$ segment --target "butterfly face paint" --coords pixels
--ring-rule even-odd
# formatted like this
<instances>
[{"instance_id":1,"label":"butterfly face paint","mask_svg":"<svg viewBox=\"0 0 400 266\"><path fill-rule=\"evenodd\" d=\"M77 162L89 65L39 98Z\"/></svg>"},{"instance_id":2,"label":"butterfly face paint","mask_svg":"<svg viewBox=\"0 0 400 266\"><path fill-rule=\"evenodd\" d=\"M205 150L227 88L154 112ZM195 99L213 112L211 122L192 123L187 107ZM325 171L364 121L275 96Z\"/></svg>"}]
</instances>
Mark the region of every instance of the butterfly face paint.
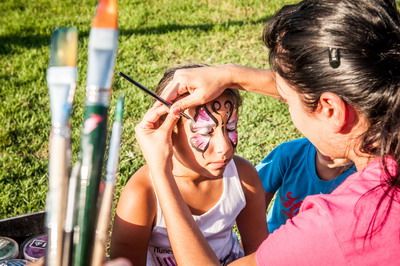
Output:
<instances>
[{"instance_id":1,"label":"butterfly face paint","mask_svg":"<svg viewBox=\"0 0 400 266\"><path fill-rule=\"evenodd\" d=\"M195 122L191 124L190 128L193 133L196 133L190 138L190 142L192 147L201 152L204 152L208 147L211 138L211 134L216 126L217 126L218 122L209 112L204 106L197 109L194 119Z\"/></svg>"},{"instance_id":2,"label":"butterfly face paint","mask_svg":"<svg viewBox=\"0 0 400 266\"><path fill-rule=\"evenodd\" d=\"M237 127L238 119L237 110L234 110L233 114L228 118L227 126L226 126L229 138L232 143L233 146L236 147L238 142L238 136Z\"/></svg>"},{"instance_id":3,"label":"butterfly face paint","mask_svg":"<svg viewBox=\"0 0 400 266\"><path fill-rule=\"evenodd\" d=\"M235 147L236 147L238 142L238 138L237 125L238 119L237 110L233 108L235 107L233 103L229 100L228 100L223 103L225 107L228 111L228 117L227 122L226 129L228 133L228 136L234 148ZM219 108L215 108L217 113L220 108L219 104ZM214 107L218 107L218 105L213 105L213 109L214 111Z\"/></svg>"},{"instance_id":4,"label":"butterfly face paint","mask_svg":"<svg viewBox=\"0 0 400 266\"><path fill-rule=\"evenodd\" d=\"M221 117L221 126L223 131L226 132L229 139L233 147L236 147L238 140L237 125L238 119L237 110L234 109L235 105L230 100L226 100L222 105L220 101L215 101L211 103L212 114L206 106L201 106L196 109L196 113L194 117L194 121L190 128L193 133L195 133L190 139L191 146L197 150L204 153L208 148L211 138L213 131L218 127L219 123L217 119L213 114L215 113ZM225 127L225 119L223 113L227 116L226 123ZM226 109L221 112L222 106Z\"/></svg>"}]
</instances>

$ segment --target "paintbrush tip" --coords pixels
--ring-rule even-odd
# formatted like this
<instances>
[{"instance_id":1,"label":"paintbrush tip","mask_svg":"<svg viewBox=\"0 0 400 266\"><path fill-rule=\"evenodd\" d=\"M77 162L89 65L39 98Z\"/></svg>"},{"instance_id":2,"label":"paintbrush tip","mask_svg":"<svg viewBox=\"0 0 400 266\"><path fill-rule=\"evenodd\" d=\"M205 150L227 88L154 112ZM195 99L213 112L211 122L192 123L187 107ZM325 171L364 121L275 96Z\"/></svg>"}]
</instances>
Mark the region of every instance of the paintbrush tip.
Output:
<instances>
[{"instance_id":1,"label":"paintbrush tip","mask_svg":"<svg viewBox=\"0 0 400 266\"><path fill-rule=\"evenodd\" d=\"M96 10L96 14L94 18L92 23L92 27L97 28L107 28L118 29L118 13L117 0L100 0Z\"/></svg>"},{"instance_id":2,"label":"paintbrush tip","mask_svg":"<svg viewBox=\"0 0 400 266\"><path fill-rule=\"evenodd\" d=\"M50 66L68 66L75 67L77 63L78 47L78 30L74 27L63 27L55 30L52 35L51 40Z\"/></svg>"}]
</instances>

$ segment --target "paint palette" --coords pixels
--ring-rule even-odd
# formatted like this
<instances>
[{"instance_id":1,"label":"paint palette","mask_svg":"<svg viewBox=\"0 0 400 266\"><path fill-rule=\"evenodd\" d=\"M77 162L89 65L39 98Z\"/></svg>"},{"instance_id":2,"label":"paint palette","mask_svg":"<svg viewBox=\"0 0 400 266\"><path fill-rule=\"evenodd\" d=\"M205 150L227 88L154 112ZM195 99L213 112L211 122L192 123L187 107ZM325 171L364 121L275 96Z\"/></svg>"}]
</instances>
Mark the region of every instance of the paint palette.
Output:
<instances>
[{"instance_id":1,"label":"paint palette","mask_svg":"<svg viewBox=\"0 0 400 266\"><path fill-rule=\"evenodd\" d=\"M22 259L10 259L12 260L8 260L0 261L0 266L23 266L27 265L28 262L26 260Z\"/></svg>"},{"instance_id":2,"label":"paint palette","mask_svg":"<svg viewBox=\"0 0 400 266\"><path fill-rule=\"evenodd\" d=\"M36 236L30 239L28 239L23 247L23 255L26 260L33 262L38 260L46 255L46 250L48 239L47 235L45 234L43 235Z\"/></svg>"},{"instance_id":3,"label":"paint palette","mask_svg":"<svg viewBox=\"0 0 400 266\"><path fill-rule=\"evenodd\" d=\"M4 260L17 258L17 257L19 253L19 248L18 243L14 240L10 238L6 237L0 237L0 260Z\"/></svg>"}]
</instances>

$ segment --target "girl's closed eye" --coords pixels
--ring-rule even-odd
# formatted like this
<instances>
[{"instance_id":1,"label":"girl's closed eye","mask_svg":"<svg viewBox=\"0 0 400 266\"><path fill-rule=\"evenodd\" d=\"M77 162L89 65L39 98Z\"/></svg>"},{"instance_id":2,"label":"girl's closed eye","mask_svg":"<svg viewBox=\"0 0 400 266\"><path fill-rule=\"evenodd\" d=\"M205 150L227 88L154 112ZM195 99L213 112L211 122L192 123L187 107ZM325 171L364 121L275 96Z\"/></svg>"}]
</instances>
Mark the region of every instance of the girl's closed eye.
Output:
<instances>
[{"instance_id":1,"label":"girl's closed eye","mask_svg":"<svg viewBox=\"0 0 400 266\"><path fill-rule=\"evenodd\" d=\"M196 133L204 136L212 134L214 132L214 128L212 127L202 127L198 128L194 128L196 129L192 131Z\"/></svg>"},{"instance_id":2,"label":"girl's closed eye","mask_svg":"<svg viewBox=\"0 0 400 266\"><path fill-rule=\"evenodd\" d=\"M226 127L226 128L228 132L228 136L234 147L236 147L238 142L238 136L237 127L238 119L237 112L234 112L232 116L228 121Z\"/></svg>"},{"instance_id":3,"label":"girl's closed eye","mask_svg":"<svg viewBox=\"0 0 400 266\"><path fill-rule=\"evenodd\" d=\"M237 121L229 121L226 126L227 130L230 131L235 131L237 128Z\"/></svg>"}]
</instances>

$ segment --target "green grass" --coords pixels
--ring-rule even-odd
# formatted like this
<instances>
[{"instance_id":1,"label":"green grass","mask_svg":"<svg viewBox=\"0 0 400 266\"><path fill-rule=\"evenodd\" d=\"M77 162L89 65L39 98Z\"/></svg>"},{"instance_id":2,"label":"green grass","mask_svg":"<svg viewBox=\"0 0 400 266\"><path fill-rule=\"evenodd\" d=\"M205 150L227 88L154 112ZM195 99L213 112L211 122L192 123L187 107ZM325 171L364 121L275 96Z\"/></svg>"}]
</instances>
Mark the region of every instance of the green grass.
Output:
<instances>
[{"instance_id":1,"label":"green grass","mask_svg":"<svg viewBox=\"0 0 400 266\"><path fill-rule=\"evenodd\" d=\"M0 56L0 218L44 210L47 189L48 141L50 125L49 99L45 76L48 65L50 36L53 30L60 26L76 26L79 31L79 82L74 104L73 126L73 161L77 160L85 95L88 36L97 1L57 1L39 0L35 1L5 0L0 6ZM212 64L235 63L256 67L267 68L267 52L261 40L261 35L264 22L283 5L298 1L280 0L151 0L134 1L119 1L119 16L120 32L116 71L122 70L149 87L155 86L166 68L187 62ZM240 114L239 144L237 153L256 163L280 142L300 136L291 123L285 106L275 100L253 94L243 93L244 104ZM134 137L134 127L150 104L152 100L115 75L110 111L112 117L117 96L126 94L126 108L117 194L135 170L143 164L143 158Z\"/></svg>"}]
</instances>

